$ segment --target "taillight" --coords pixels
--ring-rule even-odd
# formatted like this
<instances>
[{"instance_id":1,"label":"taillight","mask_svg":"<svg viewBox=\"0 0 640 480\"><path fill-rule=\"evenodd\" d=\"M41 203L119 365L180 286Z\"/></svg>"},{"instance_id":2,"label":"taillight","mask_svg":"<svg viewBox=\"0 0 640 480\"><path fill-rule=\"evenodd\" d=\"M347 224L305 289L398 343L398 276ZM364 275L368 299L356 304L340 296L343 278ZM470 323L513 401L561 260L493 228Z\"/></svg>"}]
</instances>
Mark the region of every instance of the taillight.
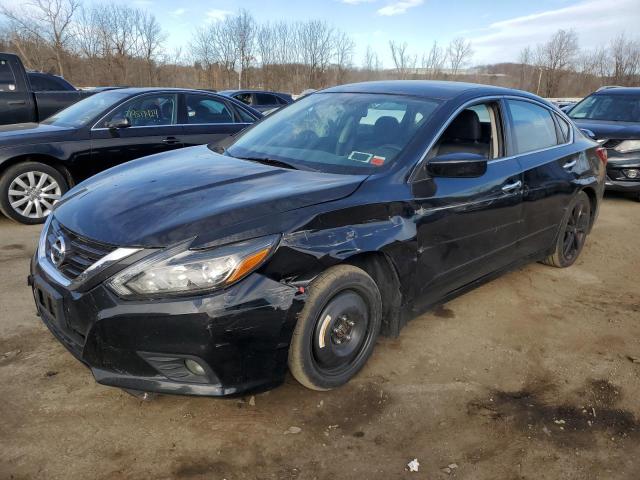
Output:
<instances>
[{"instance_id":1,"label":"taillight","mask_svg":"<svg viewBox=\"0 0 640 480\"><path fill-rule=\"evenodd\" d=\"M597 147L596 149L596 153L603 164L604 165L606 165L608 160L608 156L606 148L602 147Z\"/></svg>"}]
</instances>

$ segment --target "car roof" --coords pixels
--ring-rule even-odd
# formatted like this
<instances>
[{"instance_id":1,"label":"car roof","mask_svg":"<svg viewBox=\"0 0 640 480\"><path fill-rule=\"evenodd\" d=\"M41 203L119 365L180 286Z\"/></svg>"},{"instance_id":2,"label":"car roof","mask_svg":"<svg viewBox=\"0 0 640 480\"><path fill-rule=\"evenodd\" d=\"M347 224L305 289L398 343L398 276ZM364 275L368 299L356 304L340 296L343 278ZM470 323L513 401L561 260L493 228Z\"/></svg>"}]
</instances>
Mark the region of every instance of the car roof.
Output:
<instances>
[{"instance_id":1,"label":"car roof","mask_svg":"<svg viewBox=\"0 0 640 480\"><path fill-rule=\"evenodd\" d=\"M538 99L540 98L530 93L514 89L471 83L451 81L405 80L393 80L391 81L377 81L348 84L333 87L319 91L318 93L371 93L403 95L448 100L463 94L473 92L476 96L491 95L515 95Z\"/></svg>"},{"instance_id":2,"label":"car roof","mask_svg":"<svg viewBox=\"0 0 640 480\"><path fill-rule=\"evenodd\" d=\"M182 92L191 93L213 94L214 95L220 92L214 92L210 90L196 89L181 88L165 87L117 87L118 91L131 94L149 93L160 92L174 92L178 93Z\"/></svg>"},{"instance_id":3,"label":"car roof","mask_svg":"<svg viewBox=\"0 0 640 480\"><path fill-rule=\"evenodd\" d=\"M288 94L280 92L263 90L253 89L245 89L241 90L224 90L217 92L224 95L229 95L239 93L263 93L267 94L284 95L288 95Z\"/></svg>"},{"instance_id":4,"label":"car roof","mask_svg":"<svg viewBox=\"0 0 640 480\"><path fill-rule=\"evenodd\" d=\"M221 97L220 92L213 92L209 90L189 89L181 88L144 87L124 87L106 91L115 91L130 95L137 95L147 93L160 93L164 92L183 93L194 93L205 94L211 96ZM236 106L249 111L258 118L262 118L263 114L250 106L244 104L232 98L228 99ZM107 92L103 90L98 92L97 94Z\"/></svg>"},{"instance_id":5,"label":"car roof","mask_svg":"<svg viewBox=\"0 0 640 480\"><path fill-rule=\"evenodd\" d=\"M608 87L597 91L591 95L621 95L636 94L640 94L640 87Z\"/></svg>"}]
</instances>

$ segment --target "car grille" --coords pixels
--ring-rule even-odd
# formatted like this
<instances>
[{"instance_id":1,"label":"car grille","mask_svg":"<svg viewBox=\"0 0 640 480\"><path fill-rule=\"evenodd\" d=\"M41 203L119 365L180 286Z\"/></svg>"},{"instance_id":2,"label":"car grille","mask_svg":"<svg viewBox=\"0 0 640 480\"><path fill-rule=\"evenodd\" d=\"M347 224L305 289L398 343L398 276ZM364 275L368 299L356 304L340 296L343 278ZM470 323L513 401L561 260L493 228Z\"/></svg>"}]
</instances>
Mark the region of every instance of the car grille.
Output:
<instances>
[{"instance_id":1,"label":"car grille","mask_svg":"<svg viewBox=\"0 0 640 480\"><path fill-rule=\"evenodd\" d=\"M51 223L47 237L47 243L46 254L48 259L54 264L55 268L67 278L73 280L83 273L86 269L116 249L117 247L110 245L87 239L67 229L54 220ZM58 241L58 250L52 257L52 250ZM64 252L60 254L60 245L64 245Z\"/></svg>"}]
</instances>

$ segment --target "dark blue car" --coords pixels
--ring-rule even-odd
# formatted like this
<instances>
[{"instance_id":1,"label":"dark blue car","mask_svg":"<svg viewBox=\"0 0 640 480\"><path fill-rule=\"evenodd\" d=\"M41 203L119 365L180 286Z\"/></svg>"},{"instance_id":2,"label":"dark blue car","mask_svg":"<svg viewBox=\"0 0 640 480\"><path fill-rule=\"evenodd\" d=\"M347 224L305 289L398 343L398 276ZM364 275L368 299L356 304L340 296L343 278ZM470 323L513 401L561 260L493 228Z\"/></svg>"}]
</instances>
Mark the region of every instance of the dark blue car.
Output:
<instances>
[{"instance_id":1,"label":"dark blue car","mask_svg":"<svg viewBox=\"0 0 640 480\"><path fill-rule=\"evenodd\" d=\"M285 93L256 90L224 90L224 91L217 92L221 94L235 99L261 112L266 112L283 107L293 102L291 95Z\"/></svg>"},{"instance_id":2,"label":"dark blue car","mask_svg":"<svg viewBox=\"0 0 640 480\"><path fill-rule=\"evenodd\" d=\"M608 87L600 90L587 97L570 110L569 115L579 127L585 130L607 149L608 157L606 189L614 191L628 192L640 200L640 88L622 87Z\"/></svg>"},{"instance_id":3,"label":"dark blue car","mask_svg":"<svg viewBox=\"0 0 640 480\"><path fill-rule=\"evenodd\" d=\"M432 82L376 82L340 86L309 95L247 129L228 147L201 146L155 155L104 172L73 188L53 212L43 230L29 279L42 320L67 348L91 369L98 382L128 389L202 395L226 395L272 387L283 381L288 368L304 386L321 391L341 386L358 373L372 353L379 334L395 336L410 318L526 262L541 261L553 267L568 267L576 261L595 222L604 189L605 149L582 134L562 112L538 97L520 91L462 83Z\"/></svg>"}]
</instances>

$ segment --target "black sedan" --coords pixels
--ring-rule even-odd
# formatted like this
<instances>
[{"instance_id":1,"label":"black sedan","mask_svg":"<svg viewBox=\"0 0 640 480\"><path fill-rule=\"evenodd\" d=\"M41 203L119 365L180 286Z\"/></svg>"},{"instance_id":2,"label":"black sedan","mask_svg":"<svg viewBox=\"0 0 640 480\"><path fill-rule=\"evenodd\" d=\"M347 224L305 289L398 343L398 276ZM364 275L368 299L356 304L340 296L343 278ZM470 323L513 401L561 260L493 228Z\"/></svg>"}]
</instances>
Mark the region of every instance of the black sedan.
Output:
<instances>
[{"instance_id":1,"label":"black sedan","mask_svg":"<svg viewBox=\"0 0 640 480\"><path fill-rule=\"evenodd\" d=\"M640 88L609 87L598 91L587 97L569 111L569 115L579 127L583 129L606 148L608 153L607 176L606 186L607 190L626 192L640 200Z\"/></svg>"},{"instance_id":2,"label":"black sedan","mask_svg":"<svg viewBox=\"0 0 640 480\"><path fill-rule=\"evenodd\" d=\"M263 113L276 109L278 109L289 104L293 103L293 98L289 94L278 92L255 90L225 90L217 93L224 95L242 102Z\"/></svg>"},{"instance_id":3,"label":"black sedan","mask_svg":"<svg viewBox=\"0 0 640 480\"><path fill-rule=\"evenodd\" d=\"M270 387L282 383L288 367L297 380L309 388L323 390L343 385L361 369L374 349L378 334L397 335L409 318L521 264L538 260L558 268L574 264L596 219L604 188L606 151L575 127L562 112L538 97L518 91L470 84L441 82L376 82L341 86L314 93L246 130L227 148L201 146L153 156L104 172L75 187L59 204L44 227L29 279L40 315L53 334L90 369L99 383L135 390L204 395L223 395Z\"/></svg>"},{"instance_id":4,"label":"black sedan","mask_svg":"<svg viewBox=\"0 0 640 480\"><path fill-rule=\"evenodd\" d=\"M190 146L217 142L240 131L262 117L261 113L233 99L205 91L172 89L127 88L98 93L71 106L40 123L26 123L0 127L0 211L10 218L25 224L41 223L68 188L83 179L121 163L148 155Z\"/></svg>"}]
</instances>

